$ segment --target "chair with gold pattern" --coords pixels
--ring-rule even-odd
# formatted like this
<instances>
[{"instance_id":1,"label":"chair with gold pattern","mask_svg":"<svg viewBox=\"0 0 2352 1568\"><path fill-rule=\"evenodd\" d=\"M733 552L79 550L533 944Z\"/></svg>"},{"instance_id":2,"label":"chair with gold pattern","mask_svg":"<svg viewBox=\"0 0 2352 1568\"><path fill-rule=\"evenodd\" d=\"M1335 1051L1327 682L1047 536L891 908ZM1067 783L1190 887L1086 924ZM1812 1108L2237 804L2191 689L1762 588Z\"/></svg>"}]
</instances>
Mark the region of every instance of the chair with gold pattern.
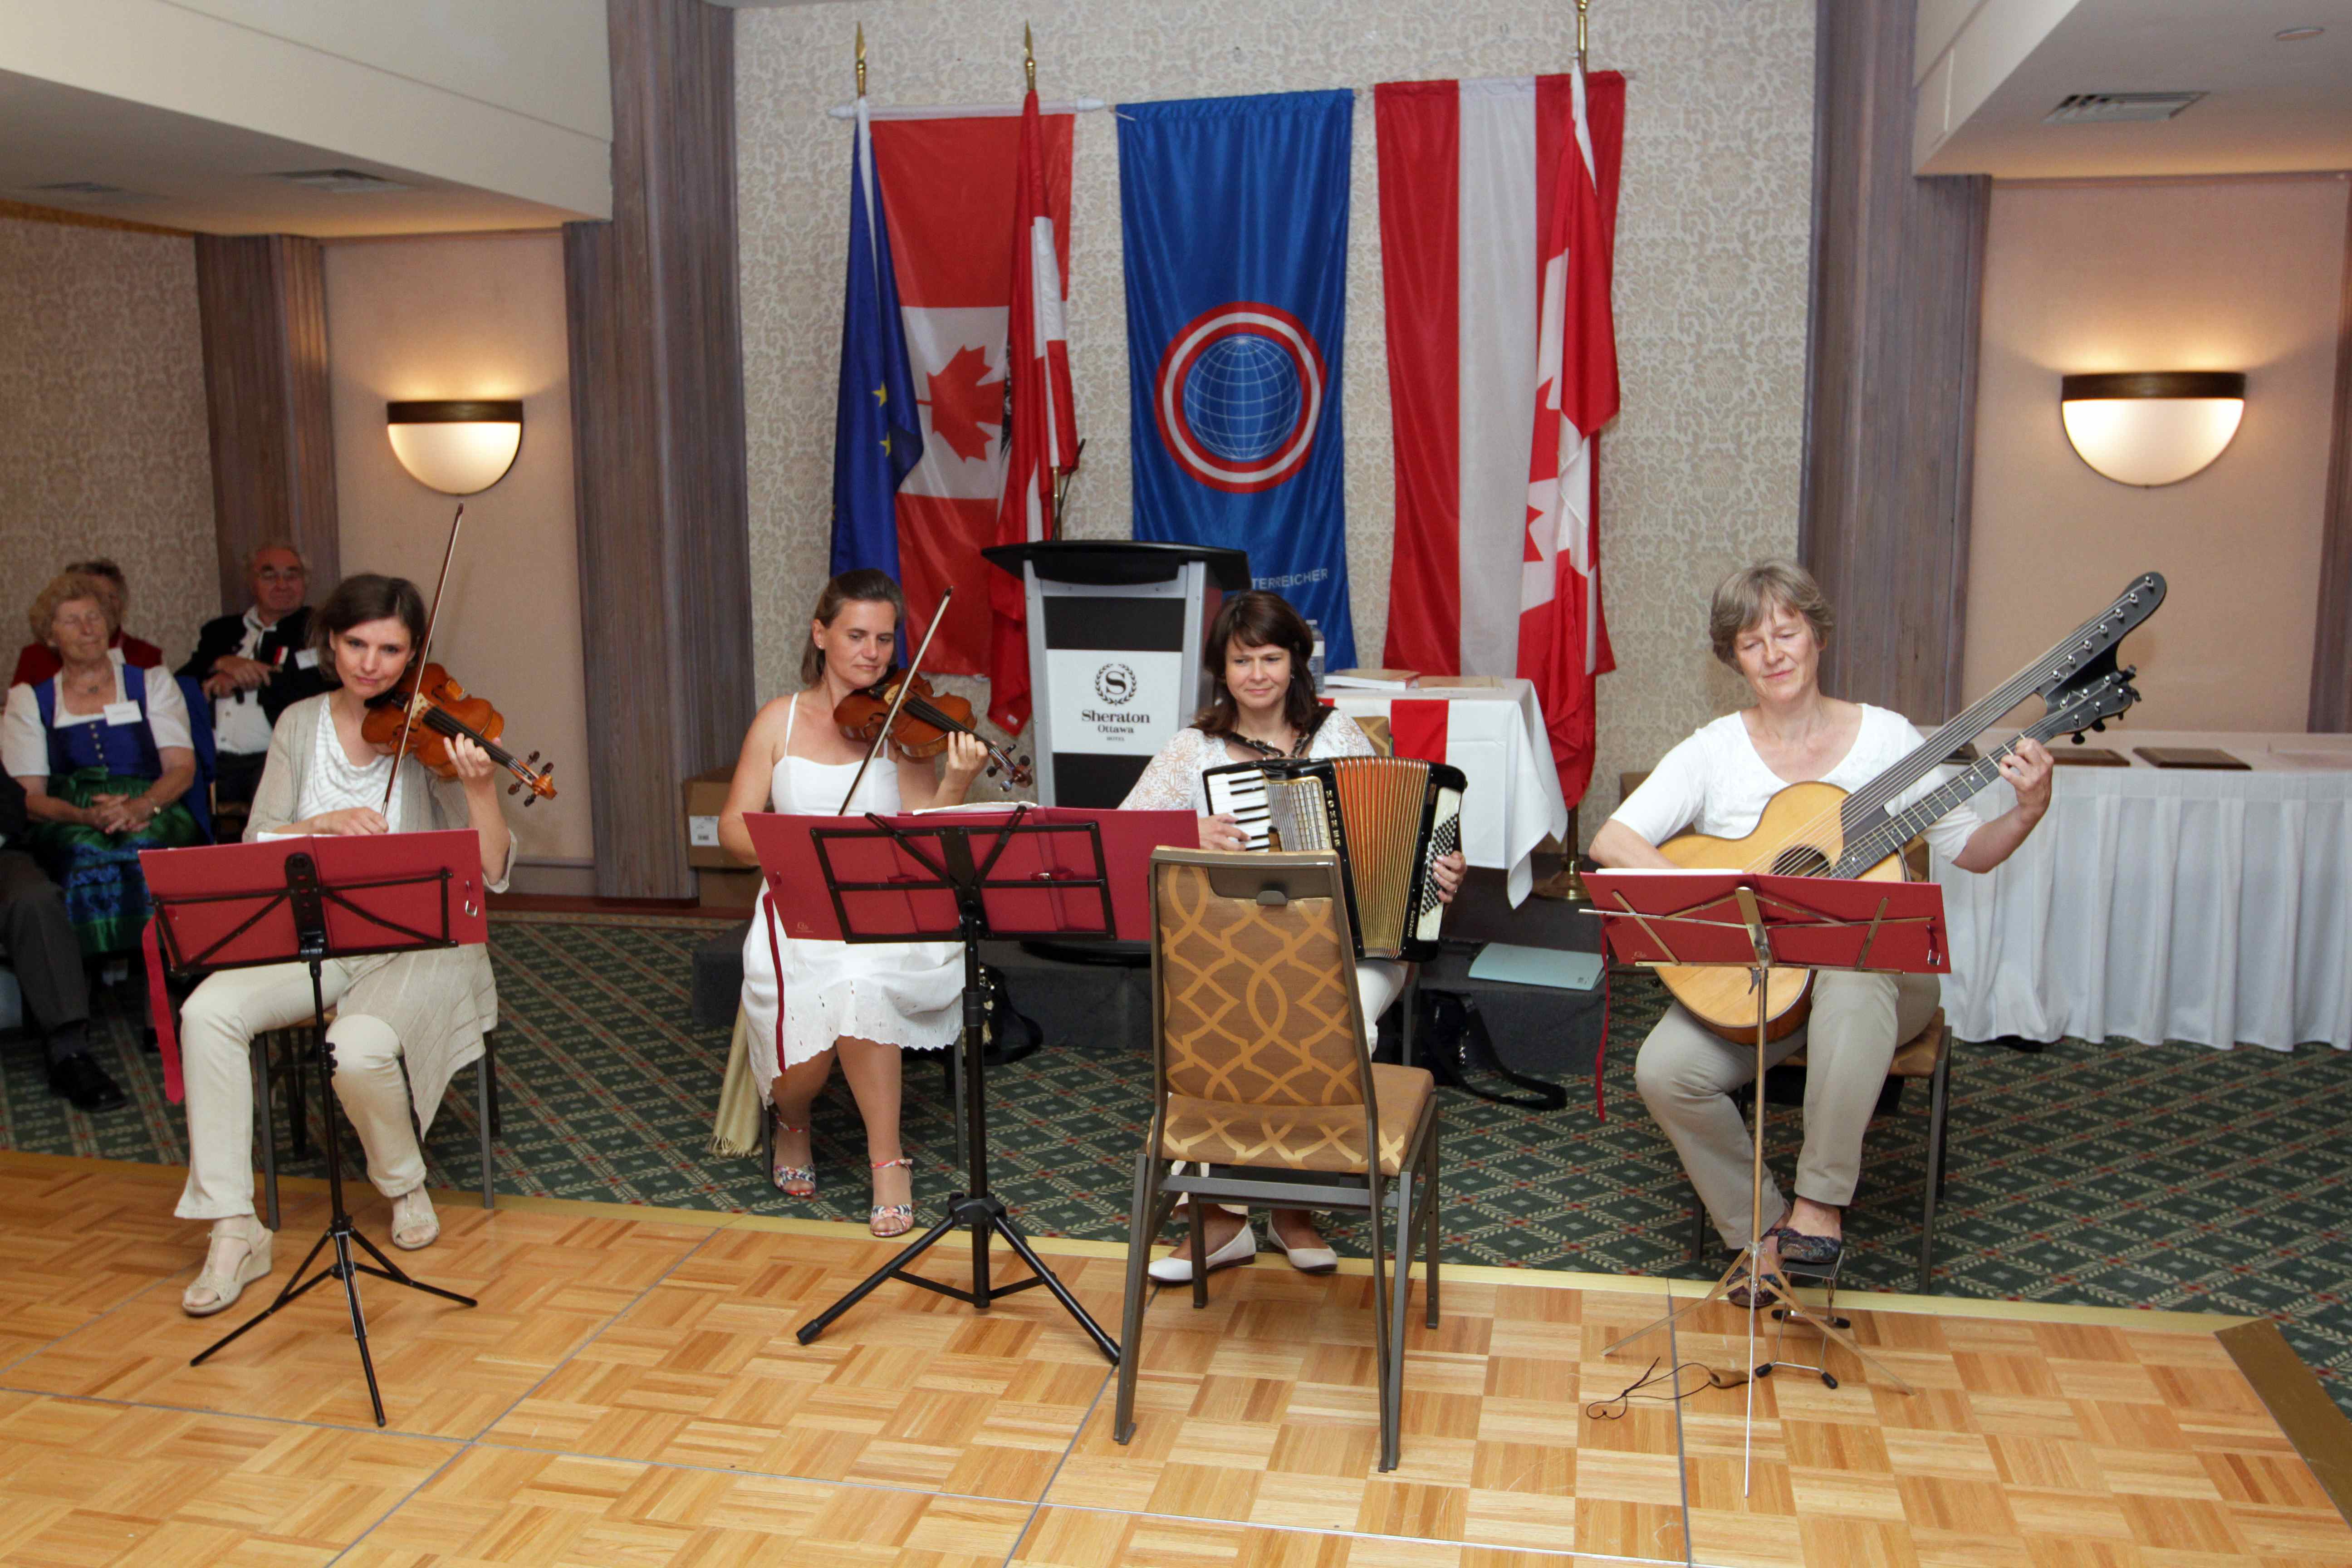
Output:
<instances>
[{"instance_id":1,"label":"chair with gold pattern","mask_svg":"<svg viewBox=\"0 0 2352 1568\"><path fill-rule=\"evenodd\" d=\"M1122 1444L1131 1438L1150 1245L1185 1193L1194 1257L1203 1257L1202 1205L1218 1201L1362 1212L1369 1215L1383 1472L1398 1465L1404 1333L1416 1229L1425 1268L1425 1323L1438 1326L1437 1124L1433 1079L1425 1069L1373 1062L1355 979L1352 939L1339 861L1330 852L1228 854L1160 847L1152 856L1153 1094L1151 1121L1137 1161L1114 1436ZM1192 1305L1207 1304L1207 1269L1193 1271ZM1383 1221L1394 1211L1393 1258L1383 1249Z\"/></svg>"}]
</instances>

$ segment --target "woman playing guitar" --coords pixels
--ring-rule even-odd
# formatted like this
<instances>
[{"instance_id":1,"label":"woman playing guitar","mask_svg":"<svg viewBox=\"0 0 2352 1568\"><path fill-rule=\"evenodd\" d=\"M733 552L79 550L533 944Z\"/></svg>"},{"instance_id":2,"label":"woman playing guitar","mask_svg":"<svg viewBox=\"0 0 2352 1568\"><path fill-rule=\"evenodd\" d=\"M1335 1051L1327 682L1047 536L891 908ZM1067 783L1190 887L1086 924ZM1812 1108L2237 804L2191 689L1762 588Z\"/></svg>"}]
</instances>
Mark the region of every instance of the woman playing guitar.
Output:
<instances>
[{"instance_id":1,"label":"woman playing guitar","mask_svg":"<svg viewBox=\"0 0 2352 1568\"><path fill-rule=\"evenodd\" d=\"M1592 838L1591 855L1607 868L1677 868L1657 847L1687 826L1718 839L1742 839L1757 830L1772 796L1790 785L1815 780L1855 791L1913 752L1924 739L1900 714L1826 696L1818 687L1818 663L1832 627L1832 612L1815 579L1794 563L1769 562L1734 574L1715 590L1708 624L1713 653L1748 681L1756 705L1712 721L1675 746ZM1809 1020L1767 1047L1771 1064L1804 1047L1808 1055L1804 1132L1793 1206L1772 1185L1761 1199L1769 1229L1758 1267L1771 1273L1780 1260L1825 1267L1842 1251L1842 1212L1856 1187L1863 1135L1896 1046L1924 1027L1938 998L1935 978L1828 971L1815 974ZM1645 1040L1636 1060L1637 1089L1671 1141L1725 1242L1736 1251L1746 1246L1752 1158L1748 1131L1730 1096L1754 1076L1755 1047L1719 1037L1676 1003ZM1927 827L1929 841L1956 868L1988 872L2014 852L2048 808L2052 762L2046 749L2029 738L1999 764L2019 804L1989 824L1963 805ZM1935 788L1932 776L1889 804L1895 812Z\"/></svg>"}]
</instances>

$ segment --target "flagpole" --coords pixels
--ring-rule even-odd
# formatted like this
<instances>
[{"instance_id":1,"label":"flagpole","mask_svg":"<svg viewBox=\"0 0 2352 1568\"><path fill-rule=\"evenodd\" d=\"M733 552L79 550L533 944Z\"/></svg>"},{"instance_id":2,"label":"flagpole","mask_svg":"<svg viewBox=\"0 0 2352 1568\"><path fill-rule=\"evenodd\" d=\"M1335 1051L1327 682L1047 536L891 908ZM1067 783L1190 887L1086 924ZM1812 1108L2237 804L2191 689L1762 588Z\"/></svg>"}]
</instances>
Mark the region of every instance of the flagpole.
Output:
<instances>
[{"instance_id":1,"label":"flagpole","mask_svg":"<svg viewBox=\"0 0 2352 1568\"><path fill-rule=\"evenodd\" d=\"M1590 0L1576 0L1576 37L1575 52L1579 68L1586 68L1588 61L1588 16Z\"/></svg>"},{"instance_id":2,"label":"flagpole","mask_svg":"<svg viewBox=\"0 0 2352 1568\"><path fill-rule=\"evenodd\" d=\"M866 95L867 65L861 22L856 28L856 98L862 100Z\"/></svg>"},{"instance_id":3,"label":"flagpole","mask_svg":"<svg viewBox=\"0 0 2352 1568\"><path fill-rule=\"evenodd\" d=\"M1027 92L1034 94L1036 89L1036 65L1030 25L1024 20L1024 68Z\"/></svg>"}]
</instances>

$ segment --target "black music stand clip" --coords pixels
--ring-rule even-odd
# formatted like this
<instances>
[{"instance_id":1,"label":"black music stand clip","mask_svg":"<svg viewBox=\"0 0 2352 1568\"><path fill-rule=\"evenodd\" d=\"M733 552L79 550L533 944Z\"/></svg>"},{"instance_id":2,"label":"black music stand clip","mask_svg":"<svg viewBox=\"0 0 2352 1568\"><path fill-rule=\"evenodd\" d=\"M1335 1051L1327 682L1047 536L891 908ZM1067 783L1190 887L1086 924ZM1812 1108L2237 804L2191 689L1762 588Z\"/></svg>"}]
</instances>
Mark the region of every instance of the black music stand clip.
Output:
<instances>
[{"instance_id":1,"label":"black music stand clip","mask_svg":"<svg viewBox=\"0 0 2352 1568\"><path fill-rule=\"evenodd\" d=\"M332 1279L341 1285L377 1426L387 1425L356 1280L361 1273L471 1308L476 1300L410 1277L355 1226L344 1198L333 1047L328 1038L321 969L325 961L462 945L450 913L456 877L446 858L423 854L410 869L369 870L341 880L323 878L315 855L306 848L257 844L143 853L162 946L174 973L184 976L297 962L308 966L313 998L313 1047L328 1091L322 1095L331 1214L325 1229L270 1305L190 1359L197 1366L316 1287ZM283 849L283 886L266 889L247 882L242 890L169 893L157 885L183 882L195 855L227 861L223 879L269 858L273 849ZM183 927L239 914L245 917L222 931L204 931L206 941L191 953ZM381 899L362 900L361 893L406 895L418 910L404 916L386 911ZM304 1273L331 1244L334 1258L306 1279ZM338 941L331 929L331 912L356 940ZM478 846L474 833L420 835L420 838L460 837ZM467 886L468 925L482 920ZM378 860L392 841L378 839L368 846ZM152 857L172 857L168 876ZM290 916L290 941L278 915ZM355 1258L354 1246L373 1262Z\"/></svg>"},{"instance_id":2,"label":"black music stand clip","mask_svg":"<svg viewBox=\"0 0 2352 1568\"><path fill-rule=\"evenodd\" d=\"M864 827L806 826L844 942L874 942L953 939L963 945L962 1018L959 1047L968 1190L950 1194L944 1217L795 1333L805 1345L880 1285L895 1279L987 1310L995 1299L1037 1286L1046 1288L1108 1361L1117 1365L1120 1350L1038 1255L988 1183L984 1077L984 994L978 944L986 938L1108 939L1116 935L1113 900L1099 824L1090 821L1025 822L1025 805L1001 824L960 826L949 814L896 821L869 812ZM910 1272L924 1253L961 1227L971 1234L972 1283L968 1289ZM1032 1277L1000 1285L991 1279L990 1238L1002 1238L1031 1270ZM993 874L1015 844L1032 845L1054 868L1001 877ZM883 853L887 846L904 857L886 876L868 875L853 862ZM941 893L952 899L953 927L940 924L940 904ZM765 918L775 920L772 891ZM753 826L755 843L769 829ZM763 871L772 862L763 847Z\"/></svg>"}]
</instances>

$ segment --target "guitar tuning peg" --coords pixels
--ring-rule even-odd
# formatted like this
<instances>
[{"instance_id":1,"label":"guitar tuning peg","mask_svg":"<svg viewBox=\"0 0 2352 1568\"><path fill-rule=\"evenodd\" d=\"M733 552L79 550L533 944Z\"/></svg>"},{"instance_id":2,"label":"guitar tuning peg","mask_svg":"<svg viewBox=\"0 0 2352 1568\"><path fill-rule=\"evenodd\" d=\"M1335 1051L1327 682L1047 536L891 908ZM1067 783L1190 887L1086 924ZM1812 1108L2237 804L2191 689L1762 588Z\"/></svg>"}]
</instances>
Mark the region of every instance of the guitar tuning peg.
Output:
<instances>
[{"instance_id":1,"label":"guitar tuning peg","mask_svg":"<svg viewBox=\"0 0 2352 1568\"><path fill-rule=\"evenodd\" d=\"M2122 672L2124 679L2127 682L2136 678L2137 672L2136 665L2126 667Z\"/></svg>"},{"instance_id":2,"label":"guitar tuning peg","mask_svg":"<svg viewBox=\"0 0 2352 1568\"><path fill-rule=\"evenodd\" d=\"M2106 721L2103 720L2094 721L2091 727L2094 731L2104 733L2106 729Z\"/></svg>"},{"instance_id":3,"label":"guitar tuning peg","mask_svg":"<svg viewBox=\"0 0 2352 1568\"><path fill-rule=\"evenodd\" d=\"M2079 746L2086 743L2084 735L2079 731L2071 736L2072 743Z\"/></svg>"}]
</instances>

